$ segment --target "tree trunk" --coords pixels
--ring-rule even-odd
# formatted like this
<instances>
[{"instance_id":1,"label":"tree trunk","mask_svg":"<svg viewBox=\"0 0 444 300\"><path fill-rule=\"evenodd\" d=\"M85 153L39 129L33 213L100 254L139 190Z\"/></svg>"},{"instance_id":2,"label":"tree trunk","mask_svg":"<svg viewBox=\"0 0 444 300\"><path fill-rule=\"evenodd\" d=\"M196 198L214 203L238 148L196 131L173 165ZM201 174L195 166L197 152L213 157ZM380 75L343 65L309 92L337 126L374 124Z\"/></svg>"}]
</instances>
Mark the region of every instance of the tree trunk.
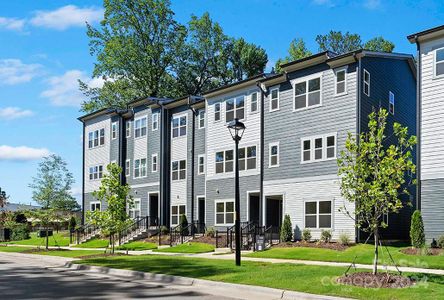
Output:
<instances>
[{"instance_id":1,"label":"tree trunk","mask_svg":"<svg viewBox=\"0 0 444 300\"><path fill-rule=\"evenodd\" d=\"M115 245L114 235L113 233L112 238L112 253L114 256L115 246L114 243Z\"/></svg>"},{"instance_id":2,"label":"tree trunk","mask_svg":"<svg viewBox=\"0 0 444 300\"><path fill-rule=\"evenodd\" d=\"M49 249L48 245L49 247L49 240L48 233L49 231L47 226L46 231L46 248L47 252Z\"/></svg>"},{"instance_id":3,"label":"tree trunk","mask_svg":"<svg viewBox=\"0 0 444 300\"><path fill-rule=\"evenodd\" d=\"M376 228L374 232L374 241L375 245L374 254L373 271L374 276L375 275L377 274L378 262L379 252L378 254L379 240L378 228Z\"/></svg>"}]
</instances>

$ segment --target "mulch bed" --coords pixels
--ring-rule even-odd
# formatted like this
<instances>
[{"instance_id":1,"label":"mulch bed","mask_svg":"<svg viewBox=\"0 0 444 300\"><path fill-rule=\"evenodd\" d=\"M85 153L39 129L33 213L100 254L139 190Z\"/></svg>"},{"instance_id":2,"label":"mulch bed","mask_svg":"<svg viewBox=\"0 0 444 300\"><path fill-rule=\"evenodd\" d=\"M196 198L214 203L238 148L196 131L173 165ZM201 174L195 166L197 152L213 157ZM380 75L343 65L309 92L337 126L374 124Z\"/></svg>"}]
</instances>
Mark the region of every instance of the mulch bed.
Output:
<instances>
[{"instance_id":1,"label":"mulch bed","mask_svg":"<svg viewBox=\"0 0 444 300\"><path fill-rule=\"evenodd\" d=\"M435 256L440 255L443 253L444 249L436 248L419 249L415 248L404 248L406 249L402 249L401 252L408 255L426 255Z\"/></svg>"},{"instance_id":2,"label":"mulch bed","mask_svg":"<svg viewBox=\"0 0 444 300\"><path fill-rule=\"evenodd\" d=\"M33 253L44 252L61 251L69 251L71 250L60 248L51 248L47 250L44 248L34 248L30 249L27 249L21 252L24 253Z\"/></svg>"},{"instance_id":3,"label":"mulch bed","mask_svg":"<svg viewBox=\"0 0 444 300\"><path fill-rule=\"evenodd\" d=\"M99 258L108 257L125 256L129 256L129 254L119 253L113 253L115 254L109 253L99 253L101 254L96 254L81 256L77 257L77 258L84 259Z\"/></svg>"},{"instance_id":4,"label":"mulch bed","mask_svg":"<svg viewBox=\"0 0 444 300\"><path fill-rule=\"evenodd\" d=\"M215 246L216 244L216 239L212 237L206 236L200 236L192 239L192 242L196 242L209 244Z\"/></svg>"},{"instance_id":5,"label":"mulch bed","mask_svg":"<svg viewBox=\"0 0 444 300\"><path fill-rule=\"evenodd\" d=\"M337 282L342 284L362 287L369 288L401 288L408 287L415 284L414 280L408 277L404 277L404 276L385 273L379 273L375 275L371 273L367 272L359 272L357 273L349 274L345 276L337 278Z\"/></svg>"},{"instance_id":6,"label":"mulch bed","mask_svg":"<svg viewBox=\"0 0 444 300\"><path fill-rule=\"evenodd\" d=\"M352 246L348 245L344 245L339 243L333 242L327 243L315 242L311 242L298 241L294 242L290 242L280 243L272 247L283 248L300 247L319 248L330 249L332 250L343 251Z\"/></svg>"}]
</instances>

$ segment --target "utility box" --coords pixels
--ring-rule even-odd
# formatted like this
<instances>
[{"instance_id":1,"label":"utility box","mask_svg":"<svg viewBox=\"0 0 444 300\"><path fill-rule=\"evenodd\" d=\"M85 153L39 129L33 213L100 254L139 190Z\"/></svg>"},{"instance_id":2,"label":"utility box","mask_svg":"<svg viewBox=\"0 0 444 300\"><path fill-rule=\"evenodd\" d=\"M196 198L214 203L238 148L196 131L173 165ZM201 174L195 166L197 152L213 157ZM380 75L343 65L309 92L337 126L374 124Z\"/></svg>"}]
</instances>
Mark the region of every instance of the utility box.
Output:
<instances>
[{"instance_id":1,"label":"utility box","mask_svg":"<svg viewBox=\"0 0 444 300\"><path fill-rule=\"evenodd\" d=\"M261 251L265 250L265 236L263 235L256 235L255 251Z\"/></svg>"},{"instance_id":2,"label":"utility box","mask_svg":"<svg viewBox=\"0 0 444 300\"><path fill-rule=\"evenodd\" d=\"M38 232L38 236L40 237L53 236L53 230L47 230L49 231L43 230L39 230ZM49 235L46 235L47 234Z\"/></svg>"},{"instance_id":3,"label":"utility box","mask_svg":"<svg viewBox=\"0 0 444 300\"><path fill-rule=\"evenodd\" d=\"M0 241L9 241L10 239L11 234L11 230L8 228L0 228Z\"/></svg>"}]
</instances>

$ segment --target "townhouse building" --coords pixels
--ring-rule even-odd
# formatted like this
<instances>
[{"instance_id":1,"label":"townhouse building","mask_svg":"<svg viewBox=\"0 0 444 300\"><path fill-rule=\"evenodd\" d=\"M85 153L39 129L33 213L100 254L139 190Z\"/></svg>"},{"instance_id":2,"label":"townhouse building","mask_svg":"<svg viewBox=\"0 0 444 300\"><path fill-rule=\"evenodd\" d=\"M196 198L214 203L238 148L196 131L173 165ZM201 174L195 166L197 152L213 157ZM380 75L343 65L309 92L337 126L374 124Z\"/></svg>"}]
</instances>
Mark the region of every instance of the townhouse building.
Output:
<instances>
[{"instance_id":1,"label":"townhouse building","mask_svg":"<svg viewBox=\"0 0 444 300\"><path fill-rule=\"evenodd\" d=\"M442 203L444 196L444 127L443 119L444 115L444 25L410 35L407 37L409 41L417 46L418 79L417 83L418 137L418 191L417 195L418 205L422 212L425 233L427 240L437 239L444 234L444 207Z\"/></svg>"},{"instance_id":2,"label":"townhouse building","mask_svg":"<svg viewBox=\"0 0 444 300\"><path fill-rule=\"evenodd\" d=\"M104 208L91 197L91 192L98 187L101 175L95 175L95 167L103 172L106 162L118 161L126 176L122 180L130 184L134 198L138 201L130 212L131 216L157 215L162 225L173 226L178 224L180 215L185 214L189 221L204 223L208 227L221 229L234 225L234 166L235 162L234 143L227 127L228 122L237 118L245 124L246 129L239 145L241 220L267 226L280 226L285 215L290 215L296 239L304 228L310 228L314 238L318 238L323 229L331 230L335 240L344 232L357 241L362 239L352 219L338 209L344 207L353 214L353 205L342 199L339 185L337 158L344 145L348 133L357 134L367 129L368 113L382 106L389 111L388 124L389 131L395 121L408 127L411 134L416 134L416 67L411 55L380 53L361 50L341 55L325 52L283 65L281 74L261 74L208 92L198 97L193 96L177 99L144 99L129 103L127 111L103 110L80 118L84 125L84 210ZM402 239L407 238L411 208L407 208L398 215L387 216L391 230L383 233L383 238ZM125 133L125 139L114 138L117 123ZM91 132L94 146L97 129L98 146L89 148Z\"/></svg>"}]
</instances>

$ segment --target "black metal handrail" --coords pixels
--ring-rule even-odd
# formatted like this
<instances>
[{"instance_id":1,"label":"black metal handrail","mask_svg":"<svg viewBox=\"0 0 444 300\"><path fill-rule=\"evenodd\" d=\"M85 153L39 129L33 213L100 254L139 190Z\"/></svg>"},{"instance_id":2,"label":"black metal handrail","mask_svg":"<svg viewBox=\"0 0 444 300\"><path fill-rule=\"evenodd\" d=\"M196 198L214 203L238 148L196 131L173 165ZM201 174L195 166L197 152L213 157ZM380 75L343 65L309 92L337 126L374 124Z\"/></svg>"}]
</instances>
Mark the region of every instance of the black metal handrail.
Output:
<instances>
[{"instance_id":1,"label":"black metal handrail","mask_svg":"<svg viewBox=\"0 0 444 300\"><path fill-rule=\"evenodd\" d=\"M153 224L158 224L158 222L157 217L154 217L146 216L144 217L136 217L134 221L134 222L118 233L118 244L120 245L125 242L129 240L130 238L143 231L148 231L149 227L152 226L157 226L158 228L158 225L150 225Z\"/></svg>"},{"instance_id":2,"label":"black metal handrail","mask_svg":"<svg viewBox=\"0 0 444 300\"><path fill-rule=\"evenodd\" d=\"M93 225L89 224L86 224L78 228L73 231L70 231L70 244L71 244L75 241L76 244L80 244L83 240L84 241L90 237L97 234L99 230L99 228Z\"/></svg>"},{"instance_id":3,"label":"black metal handrail","mask_svg":"<svg viewBox=\"0 0 444 300\"><path fill-rule=\"evenodd\" d=\"M266 228L265 228L264 232L265 244L269 246L271 246L276 243L274 242L277 241L280 243L280 228L277 226L270 226Z\"/></svg>"}]
</instances>

